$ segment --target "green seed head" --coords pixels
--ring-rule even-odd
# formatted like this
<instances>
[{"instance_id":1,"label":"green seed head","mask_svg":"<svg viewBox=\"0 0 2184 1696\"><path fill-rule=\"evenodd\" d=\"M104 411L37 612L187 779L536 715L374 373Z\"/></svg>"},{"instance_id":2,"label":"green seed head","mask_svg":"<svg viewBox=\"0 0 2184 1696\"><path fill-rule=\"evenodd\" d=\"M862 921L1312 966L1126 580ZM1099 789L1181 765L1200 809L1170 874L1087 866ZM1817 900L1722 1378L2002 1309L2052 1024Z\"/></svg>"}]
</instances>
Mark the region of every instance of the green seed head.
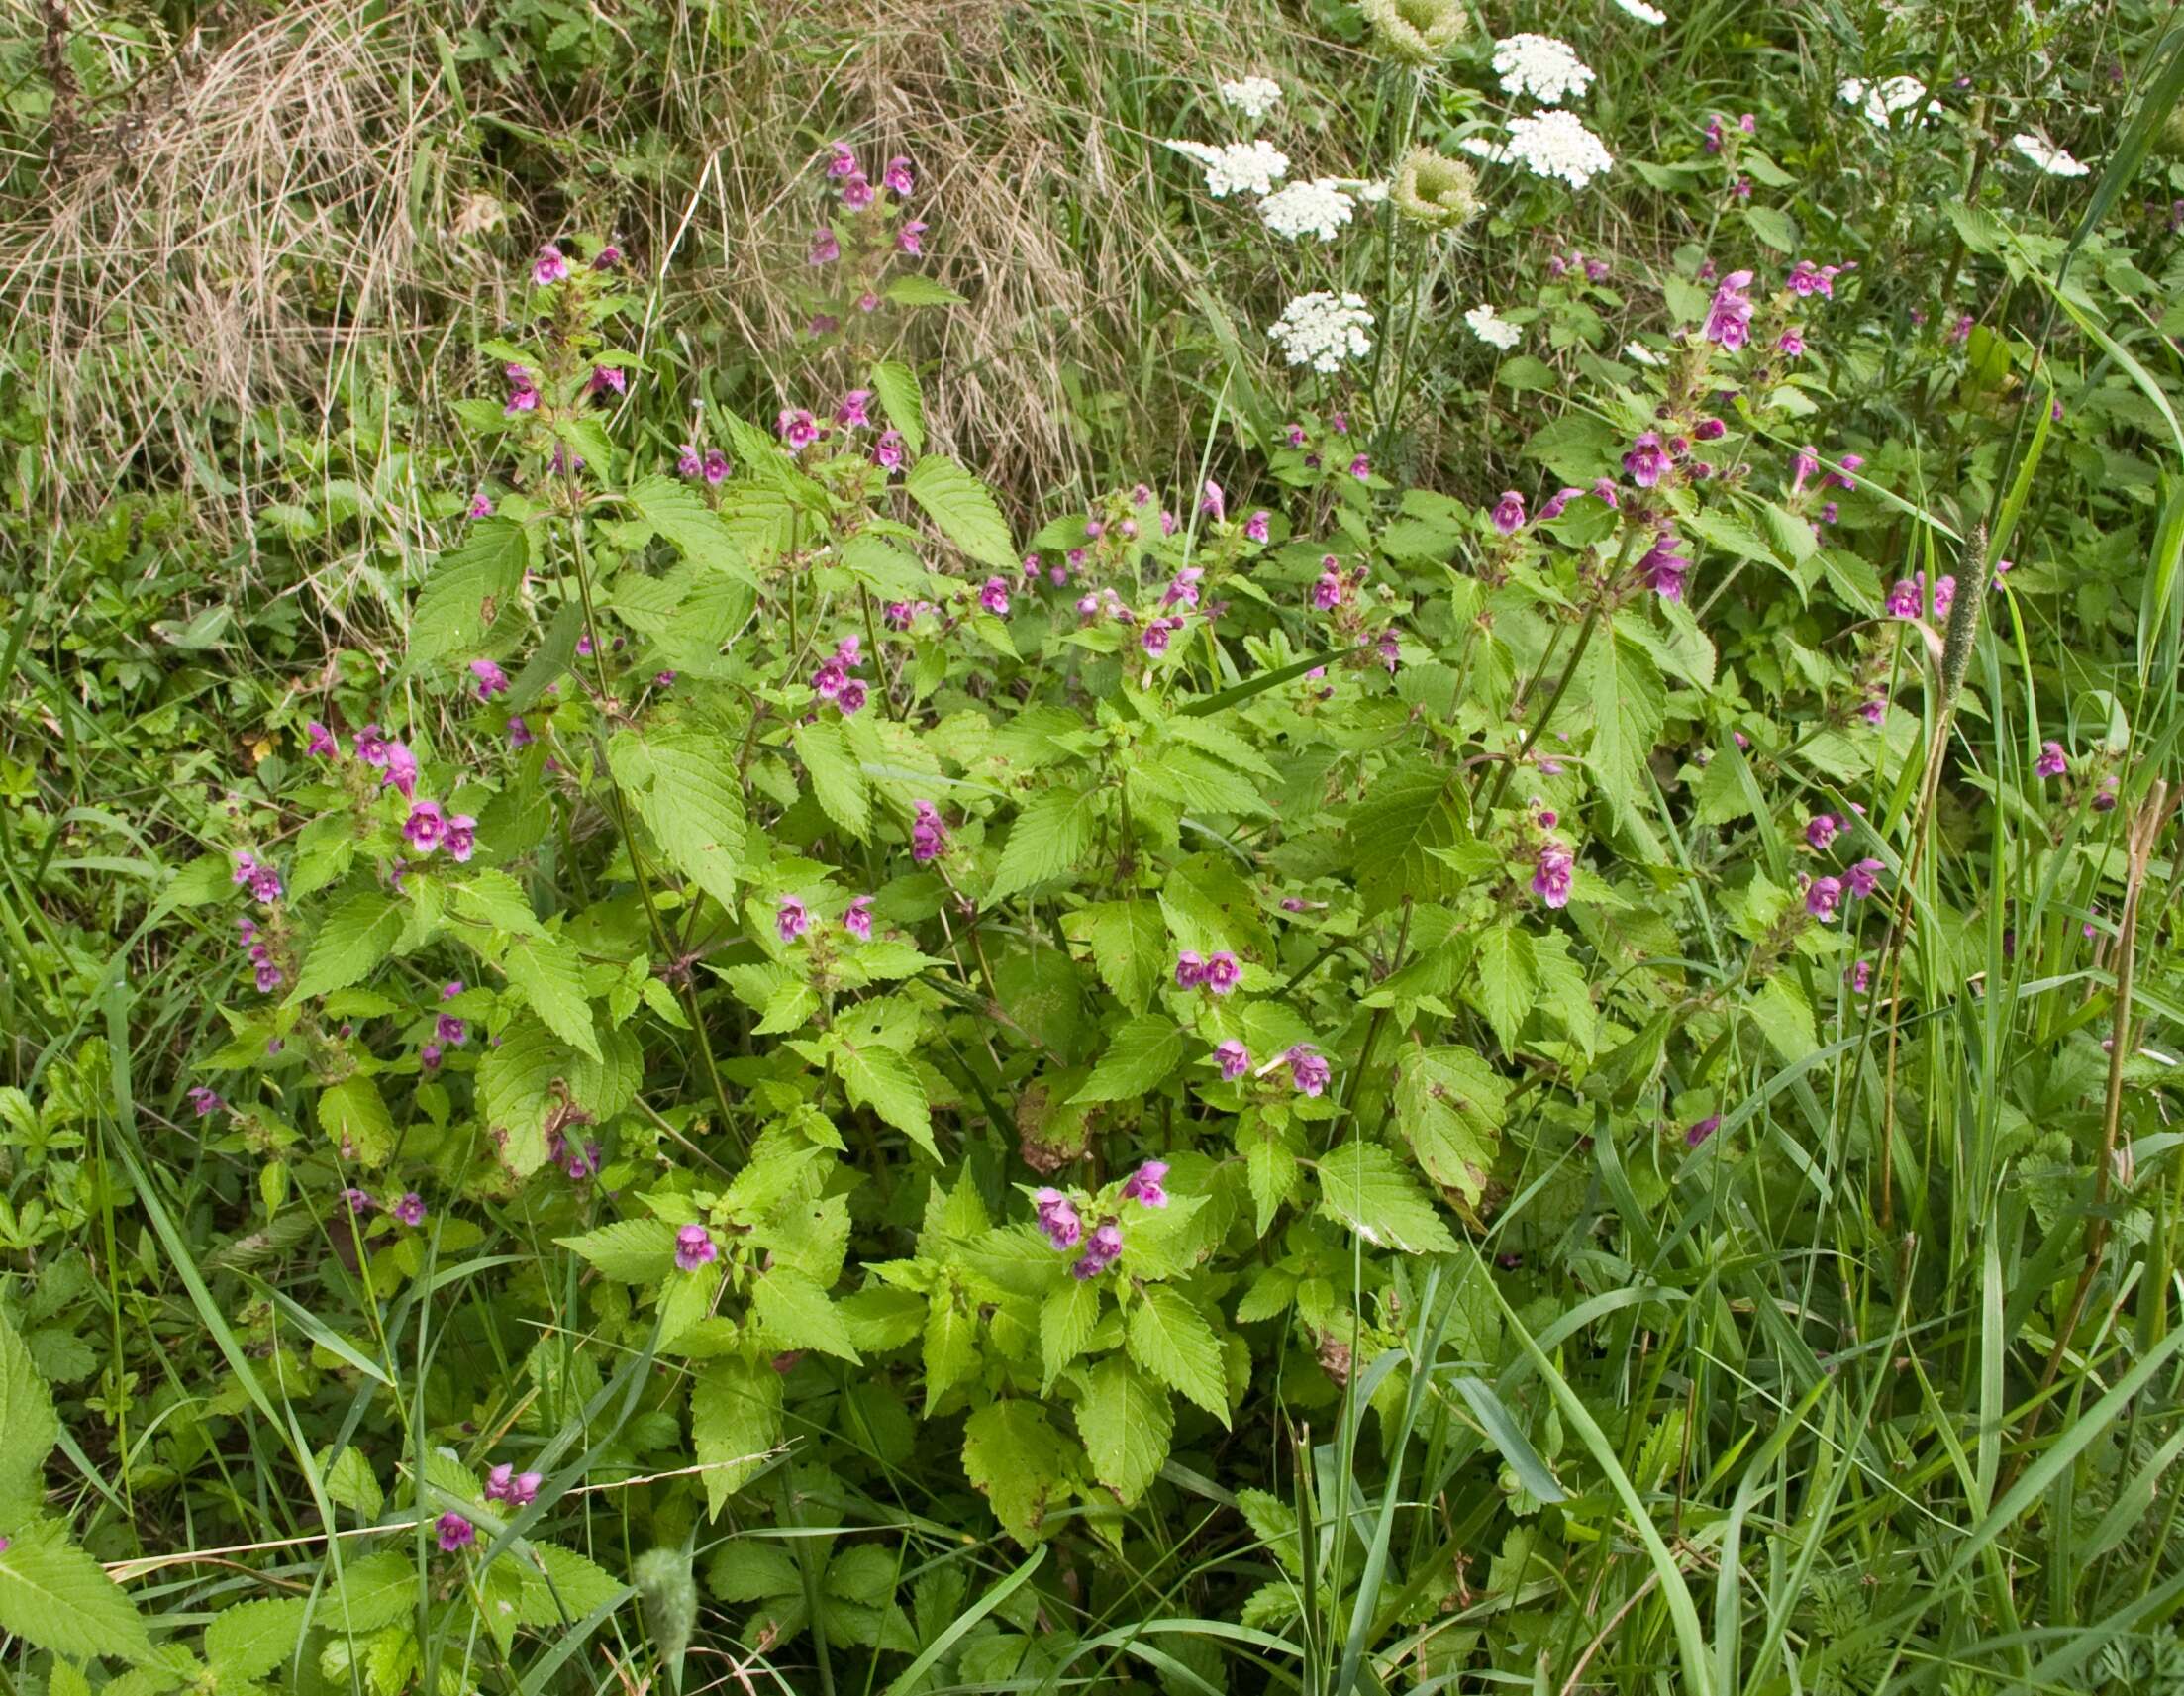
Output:
<instances>
[{"instance_id":1,"label":"green seed head","mask_svg":"<svg viewBox=\"0 0 2184 1696\"><path fill-rule=\"evenodd\" d=\"M1470 221L1480 210L1477 177L1469 165L1424 148L1414 149L1402 161L1390 188L1390 199L1400 215L1431 228L1450 231Z\"/></svg>"}]
</instances>

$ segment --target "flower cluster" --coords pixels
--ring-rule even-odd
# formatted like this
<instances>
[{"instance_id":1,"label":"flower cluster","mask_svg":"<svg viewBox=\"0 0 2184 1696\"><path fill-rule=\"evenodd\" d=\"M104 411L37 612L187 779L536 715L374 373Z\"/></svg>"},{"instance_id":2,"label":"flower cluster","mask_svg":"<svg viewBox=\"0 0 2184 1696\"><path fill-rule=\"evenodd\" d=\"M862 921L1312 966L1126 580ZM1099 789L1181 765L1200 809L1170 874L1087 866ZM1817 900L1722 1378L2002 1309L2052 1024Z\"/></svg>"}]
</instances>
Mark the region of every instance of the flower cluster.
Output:
<instances>
[{"instance_id":1,"label":"flower cluster","mask_svg":"<svg viewBox=\"0 0 2184 1696\"><path fill-rule=\"evenodd\" d=\"M1898 114L1919 108L1923 100L1927 114L1938 114L1941 110L1939 103L1927 98L1927 86L1916 77L1899 75L1872 82L1855 77L1847 78L1838 85L1838 96L1844 104L1860 110L1867 121L1878 127L1887 128Z\"/></svg>"},{"instance_id":2,"label":"flower cluster","mask_svg":"<svg viewBox=\"0 0 2184 1696\"><path fill-rule=\"evenodd\" d=\"M1602 141L1573 114L1559 109L1515 119L1510 123L1505 157L1522 164L1536 176L1563 181L1577 191L1612 168L1614 160Z\"/></svg>"},{"instance_id":3,"label":"flower cluster","mask_svg":"<svg viewBox=\"0 0 2184 1696\"><path fill-rule=\"evenodd\" d=\"M1337 295L1327 291L1317 291L1292 298L1268 333L1291 366L1307 365L1323 373L1336 373L1345 359L1360 358L1371 352L1370 334L1374 320L1362 297L1354 292Z\"/></svg>"},{"instance_id":4,"label":"flower cluster","mask_svg":"<svg viewBox=\"0 0 2184 1696\"><path fill-rule=\"evenodd\" d=\"M2035 135L2021 133L2012 137L2009 145L2032 166L2049 176L2075 179L2089 174L2090 166L2072 156L2069 152Z\"/></svg>"},{"instance_id":5,"label":"flower cluster","mask_svg":"<svg viewBox=\"0 0 2184 1696\"><path fill-rule=\"evenodd\" d=\"M1169 140L1166 146L1203 166L1208 193L1219 200L1238 192L1263 198L1272 192L1273 184L1287 174L1290 162L1287 155L1267 142L1258 140L1215 146L1184 140Z\"/></svg>"},{"instance_id":6,"label":"flower cluster","mask_svg":"<svg viewBox=\"0 0 2184 1696\"><path fill-rule=\"evenodd\" d=\"M811 676L811 687L821 700L831 703L844 715L853 715L863 707L867 698L867 685L851 673L862 666L861 640L855 633L840 638L834 653L820 663Z\"/></svg>"},{"instance_id":7,"label":"flower cluster","mask_svg":"<svg viewBox=\"0 0 2184 1696\"><path fill-rule=\"evenodd\" d=\"M1596 76L1567 43L1553 37L1523 33L1497 41L1490 60L1504 91L1513 95L1527 95L1546 106L1558 106L1565 97L1583 97Z\"/></svg>"},{"instance_id":8,"label":"flower cluster","mask_svg":"<svg viewBox=\"0 0 2184 1696\"><path fill-rule=\"evenodd\" d=\"M1494 306L1483 302L1463 314L1465 324L1479 341L1502 350L1514 349L1522 339L1521 327L1499 317Z\"/></svg>"},{"instance_id":9,"label":"flower cluster","mask_svg":"<svg viewBox=\"0 0 2184 1696\"><path fill-rule=\"evenodd\" d=\"M826 180L839 186L837 199L848 222L824 222L812 233L806 257L807 266L817 273L841 265L844 276L835 289L821 299L808 324L811 335L824 336L839 330L843 312L876 313L882 302L881 275L898 256L922 257L927 222L907 216L905 203L917 188L914 162L901 154L887 159L875 183L847 143L836 141L824 169Z\"/></svg>"},{"instance_id":10,"label":"flower cluster","mask_svg":"<svg viewBox=\"0 0 2184 1696\"><path fill-rule=\"evenodd\" d=\"M1234 953L1224 950L1203 957L1194 950L1183 950L1179 954L1173 975L1176 987L1186 989L1201 988L1215 997L1226 996L1241 981L1241 967Z\"/></svg>"},{"instance_id":11,"label":"flower cluster","mask_svg":"<svg viewBox=\"0 0 2184 1696\"><path fill-rule=\"evenodd\" d=\"M1351 221L1355 201L1341 188L1336 178L1320 178L1292 184L1269 195L1260 202L1259 212L1269 232L1292 242L1310 235L1323 242L1332 241L1340 230Z\"/></svg>"},{"instance_id":12,"label":"flower cluster","mask_svg":"<svg viewBox=\"0 0 2184 1696\"><path fill-rule=\"evenodd\" d=\"M1281 101L1282 93L1280 85L1269 78L1254 75L1236 80L1225 80L1219 84L1218 93L1225 104L1240 112L1250 122L1259 122Z\"/></svg>"}]
</instances>

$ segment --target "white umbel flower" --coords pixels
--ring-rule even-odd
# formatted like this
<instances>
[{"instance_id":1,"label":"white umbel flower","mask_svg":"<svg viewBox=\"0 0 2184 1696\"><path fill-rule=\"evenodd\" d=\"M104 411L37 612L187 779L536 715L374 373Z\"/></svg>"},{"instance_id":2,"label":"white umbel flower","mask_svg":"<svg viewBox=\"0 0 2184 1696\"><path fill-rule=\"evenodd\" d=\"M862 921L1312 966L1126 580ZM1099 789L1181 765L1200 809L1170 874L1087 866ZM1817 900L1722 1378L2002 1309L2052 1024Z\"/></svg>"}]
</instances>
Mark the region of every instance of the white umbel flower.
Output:
<instances>
[{"instance_id":1,"label":"white umbel flower","mask_svg":"<svg viewBox=\"0 0 2184 1696\"><path fill-rule=\"evenodd\" d=\"M1286 174L1290 163L1286 155L1263 140L1215 146L1190 141L1170 140L1166 145L1200 164L1205 169L1207 189L1217 199L1240 191L1262 197L1270 193L1274 182Z\"/></svg>"},{"instance_id":2,"label":"white umbel flower","mask_svg":"<svg viewBox=\"0 0 2184 1696\"><path fill-rule=\"evenodd\" d=\"M1332 241L1339 230L1350 222L1354 208L1351 197L1332 177L1291 184L1262 199L1259 210L1268 229L1285 240L1296 241L1310 235L1323 242Z\"/></svg>"},{"instance_id":3,"label":"white umbel flower","mask_svg":"<svg viewBox=\"0 0 2184 1696\"><path fill-rule=\"evenodd\" d=\"M1666 23L1667 14L1643 0L1613 0L1614 4L1626 14L1646 24L1657 27Z\"/></svg>"},{"instance_id":4,"label":"white umbel flower","mask_svg":"<svg viewBox=\"0 0 2184 1696\"><path fill-rule=\"evenodd\" d=\"M1555 38L1526 32L1496 42L1491 61L1504 91L1514 95L1527 95L1547 106L1558 106L1565 97L1583 97L1594 79L1595 72L1580 60L1569 45Z\"/></svg>"},{"instance_id":5,"label":"white umbel flower","mask_svg":"<svg viewBox=\"0 0 2184 1696\"><path fill-rule=\"evenodd\" d=\"M1593 178L1609 171L1614 161L1601 141L1573 114L1556 109L1511 121L1508 154L1523 163L1536 175L1562 180L1574 189L1583 189Z\"/></svg>"},{"instance_id":6,"label":"white umbel flower","mask_svg":"<svg viewBox=\"0 0 2184 1696\"><path fill-rule=\"evenodd\" d=\"M1483 302L1463 315L1465 323L1479 341L1502 350L1513 349L1521 341L1522 331L1518 326L1500 318L1492 304Z\"/></svg>"},{"instance_id":7,"label":"white umbel flower","mask_svg":"<svg viewBox=\"0 0 2184 1696\"><path fill-rule=\"evenodd\" d=\"M1239 111L1248 120L1257 123L1283 98L1280 85L1267 77L1249 76L1239 80L1223 81L1219 86L1220 96L1227 105Z\"/></svg>"},{"instance_id":8,"label":"white umbel flower","mask_svg":"<svg viewBox=\"0 0 2184 1696\"><path fill-rule=\"evenodd\" d=\"M2089 174L2090 166L2043 139L2030 134L2018 134L2011 139L2010 146L2035 167L2050 176L2073 178Z\"/></svg>"},{"instance_id":9,"label":"white umbel flower","mask_svg":"<svg viewBox=\"0 0 2184 1696\"><path fill-rule=\"evenodd\" d=\"M1486 163L1497 164L1507 162L1511 156L1511 150L1505 145L1493 142L1482 137L1473 136L1459 139L1456 145L1459 150Z\"/></svg>"},{"instance_id":10,"label":"white umbel flower","mask_svg":"<svg viewBox=\"0 0 2184 1696\"><path fill-rule=\"evenodd\" d=\"M1319 291L1293 298L1268 333L1292 366L1308 365L1324 374L1336 372L1345 359L1360 358L1371 352L1372 314L1359 294Z\"/></svg>"},{"instance_id":11,"label":"white umbel flower","mask_svg":"<svg viewBox=\"0 0 2184 1696\"><path fill-rule=\"evenodd\" d=\"M1942 110L1938 102L1926 98L1927 88L1918 78L1900 74L1872 84L1855 77L1845 79L1838 87L1838 95L1844 104L1860 109L1867 122L1886 129L1897 114L1916 108L1925 98L1927 114L1937 114Z\"/></svg>"}]
</instances>

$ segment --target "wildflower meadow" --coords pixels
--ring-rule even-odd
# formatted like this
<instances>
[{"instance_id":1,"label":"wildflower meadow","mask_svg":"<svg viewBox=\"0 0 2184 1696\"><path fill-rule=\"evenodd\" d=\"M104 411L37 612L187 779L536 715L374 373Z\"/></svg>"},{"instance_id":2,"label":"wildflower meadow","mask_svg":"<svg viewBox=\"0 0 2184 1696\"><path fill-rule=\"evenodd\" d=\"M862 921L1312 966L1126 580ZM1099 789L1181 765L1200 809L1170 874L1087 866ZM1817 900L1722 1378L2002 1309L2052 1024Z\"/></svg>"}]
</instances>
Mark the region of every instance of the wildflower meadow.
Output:
<instances>
[{"instance_id":1,"label":"wildflower meadow","mask_svg":"<svg viewBox=\"0 0 2184 1696\"><path fill-rule=\"evenodd\" d=\"M0 35L0 1692L30 1696L1033 1692L1734 1696L2184 1691L2184 14L2155 0L835 0L10 2Z\"/></svg>"}]
</instances>

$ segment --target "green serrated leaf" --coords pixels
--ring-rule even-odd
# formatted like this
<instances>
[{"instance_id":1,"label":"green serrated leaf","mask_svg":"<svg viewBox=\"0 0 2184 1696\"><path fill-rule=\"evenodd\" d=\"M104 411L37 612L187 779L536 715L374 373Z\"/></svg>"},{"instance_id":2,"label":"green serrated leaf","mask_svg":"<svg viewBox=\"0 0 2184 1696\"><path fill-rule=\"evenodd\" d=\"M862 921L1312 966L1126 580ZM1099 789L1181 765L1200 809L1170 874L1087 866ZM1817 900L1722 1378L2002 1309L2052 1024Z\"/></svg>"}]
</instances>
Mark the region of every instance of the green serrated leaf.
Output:
<instances>
[{"instance_id":1,"label":"green serrated leaf","mask_svg":"<svg viewBox=\"0 0 2184 1696\"><path fill-rule=\"evenodd\" d=\"M51 1395L27 1347L4 1313L0 1313L0 1511L11 1520L31 1515L43 1494L42 1467L59 1438L59 1426Z\"/></svg>"},{"instance_id":2,"label":"green serrated leaf","mask_svg":"<svg viewBox=\"0 0 2184 1696\"><path fill-rule=\"evenodd\" d=\"M1020 809L1000 856L989 898L996 901L1077 868L1088 855L1099 813L1098 795L1057 787L1043 792Z\"/></svg>"},{"instance_id":3,"label":"green serrated leaf","mask_svg":"<svg viewBox=\"0 0 2184 1696\"><path fill-rule=\"evenodd\" d=\"M1165 1463L1172 1439L1173 1415L1167 1390L1118 1355L1107 1357L1085 1374L1085 1391L1076 1406L1077 1427L1098 1480L1115 1492L1124 1507L1134 1506Z\"/></svg>"},{"instance_id":4,"label":"green serrated leaf","mask_svg":"<svg viewBox=\"0 0 2184 1696\"><path fill-rule=\"evenodd\" d=\"M1172 1021L1154 1014L1132 1019L1116 1032L1107 1050L1084 1085L1071 1098L1071 1104L1138 1099L1153 1091L1181 1059L1183 1051L1182 1034Z\"/></svg>"},{"instance_id":5,"label":"green serrated leaf","mask_svg":"<svg viewBox=\"0 0 2184 1696\"><path fill-rule=\"evenodd\" d=\"M1071 1449L1036 1403L1017 1399L989 1403L972 1414L965 1423L962 1461L966 1477L987 1499L1002 1527L1021 1543L1029 1544L1039 1538L1048 1502L1067 1491L1073 1477Z\"/></svg>"},{"instance_id":6,"label":"green serrated leaf","mask_svg":"<svg viewBox=\"0 0 2184 1696\"><path fill-rule=\"evenodd\" d=\"M1431 1201L1388 1149L1376 1144L1353 1141L1321 1156L1318 1166L1322 1195L1321 1210L1373 1245L1409 1252L1454 1252L1456 1243Z\"/></svg>"},{"instance_id":7,"label":"green serrated leaf","mask_svg":"<svg viewBox=\"0 0 2184 1696\"><path fill-rule=\"evenodd\" d=\"M1006 522L989 488L961 466L945 456L928 454L915 461L905 481L905 488L944 537L964 553L997 571L1014 572L1019 566Z\"/></svg>"},{"instance_id":8,"label":"green serrated leaf","mask_svg":"<svg viewBox=\"0 0 2184 1696\"><path fill-rule=\"evenodd\" d=\"M589 1000L584 990L582 962L574 946L562 938L544 935L513 941L502 962L510 983L522 992L534 1012L552 1033L595 1062L602 1059Z\"/></svg>"},{"instance_id":9,"label":"green serrated leaf","mask_svg":"<svg viewBox=\"0 0 2184 1696\"><path fill-rule=\"evenodd\" d=\"M1535 1002L1539 982L1532 935L1517 924L1505 920L1484 930L1477 938L1475 998L1493 1028L1505 1055L1513 1051L1518 1035Z\"/></svg>"},{"instance_id":10,"label":"green serrated leaf","mask_svg":"<svg viewBox=\"0 0 2184 1696\"><path fill-rule=\"evenodd\" d=\"M294 1003L343 988L359 981L388 956L402 928L402 909L392 896L377 890L365 890L349 895L328 915L314 939L302 972L289 1000Z\"/></svg>"},{"instance_id":11,"label":"green serrated leaf","mask_svg":"<svg viewBox=\"0 0 2184 1696\"><path fill-rule=\"evenodd\" d=\"M1506 1085L1484 1059L1467 1048L1450 1046L1409 1050L1401 1057L1395 1095L1397 1121L1422 1168L1438 1183L1461 1193L1474 1205L1483 1199L1484 1186L1496 1156L1505 1113Z\"/></svg>"},{"instance_id":12,"label":"green serrated leaf","mask_svg":"<svg viewBox=\"0 0 2184 1696\"><path fill-rule=\"evenodd\" d=\"M1127 1344L1131 1357L1160 1380L1228 1425L1230 1421L1221 1347L1207 1319L1178 1291L1164 1284L1146 1284L1130 1313Z\"/></svg>"},{"instance_id":13,"label":"green serrated leaf","mask_svg":"<svg viewBox=\"0 0 2184 1696\"><path fill-rule=\"evenodd\" d=\"M33 1521L15 1528L8 1547L0 1552L0 1629L35 1646L71 1656L117 1656L138 1662L152 1653L146 1627L133 1603L95 1559L67 1541L66 1527L54 1521Z\"/></svg>"},{"instance_id":14,"label":"green serrated leaf","mask_svg":"<svg viewBox=\"0 0 2184 1696\"><path fill-rule=\"evenodd\" d=\"M476 922L515 936L540 936L546 933L520 883L505 871L488 868L474 873L467 881L454 886L452 893L457 912Z\"/></svg>"},{"instance_id":15,"label":"green serrated leaf","mask_svg":"<svg viewBox=\"0 0 2184 1696\"><path fill-rule=\"evenodd\" d=\"M1099 1285L1093 1280L1071 1278L1057 1285L1041 1305L1040 1327L1043 1385L1047 1390L1081 1353L1097 1321L1100 1308Z\"/></svg>"},{"instance_id":16,"label":"green serrated leaf","mask_svg":"<svg viewBox=\"0 0 2184 1696\"><path fill-rule=\"evenodd\" d=\"M811 781L813 794L828 817L851 837L861 842L869 836L870 804L867 781L854 756L848 751L839 722L821 721L797 727L791 740Z\"/></svg>"},{"instance_id":17,"label":"green serrated leaf","mask_svg":"<svg viewBox=\"0 0 2184 1696\"><path fill-rule=\"evenodd\" d=\"M1657 667L1640 647L1603 631L1590 647L1579 684L1595 707L1595 726L1590 751L1595 777L1623 826L1644 829L1639 815L1643 798L1650 792L1643 770L1665 722L1666 692Z\"/></svg>"},{"instance_id":18,"label":"green serrated leaf","mask_svg":"<svg viewBox=\"0 0 2184 1696\"><path fill-rule=\"evenodd\" d=\"M925 447L925 415L922 397L916 378L908 366L892 361L880 361L871 366L870 379L888 423L900 434L913 457L922 454Z\"/></svg>"},{"instance_id":19,"label":"green serrated leaf","mask_svg":"<svg viewBox=\"0 0 2184 1696\"><path fill-rule=\"evenodd\" d=\"M738 886L747 851L747 829L736 748L726 738L710 732L684 730L645 739L638 749L627 749L615 766L619 780L625 767L641 761L647 779L635 797L639 813L672 866L731 911L735 910Z\"/></svg>"},{"instance_id":20,"label":"green serrated leaf","mask_svg":"<svg viewBox=\"0 0 2184 1696\"><path fill-rule=\"evenodd\" d=\"M782 1436L783 1378L769 1363L752 1363L736 1356L723 1356L699 1367L691 1393L692 1443L705 1479L709 1517L716 1518L735 1491L763 1468Z\"/></svg>"},{"instance_id":21,"label":"green serrated leaf","mask_svg":"<svg viewBox=\"0 0 2184 1696\"><path fill-rule=\"evenodd\" d=\"M344 1151L344 1157L366 1167L377 1167L393 1155L395 1140L393 1122L374 1078L358 1073L329 1086L321 1092L318 1103L319 1120L328 1137Z\"/></svg>"},{"instance_id":22,"label":"green serrated leaf","mask_svg":"<svg viewBox=\"0 0 2184 1696\"><path fill-rule=\"evenodd\" d=\"M1159 908L1149 900L1096 903L1063 915L1064 934L1085 946L1093 967L1126 1010L1140 1013L1146 1007L1169 965L1170 951L1164 919Z\"/></svg>"},{"instance_id":23,"label":"green serrated leaf","mask_svg":"<svg viewBox=\"0 0 2184 1696\"><path fill-rule=\"evenodd\" d=\"M811 1348L856 1363L861 1360L841 1314L820 1284L807 1273L778 1262L772 1268L759 1274L751 1284L753 1309L769 1335L784 1349Z\"/></svg>"},{"instance_id":24,"label":"green serrated leaf","mask_svg":"<svg viewBox=\"0 0 2184 1696\"><path fill-rule=\"evenodd\" d=\"M913 1062L904 1054L877 1045L854 1046L843 1041L837 1049L836 1068L853 1105L870 1108L881 1120L908 1136L937 1162L941 1157L933 1133L925 1086Z\"/></svg>"},{"instance_id":25,"label":"green serrated leaf","mask_svg":"<svg viewBox=\"0 0 2184 1696\"><path fill-rule=\"evenodd\" d=\"M656 473L638 480L624 497L638 518L698 566L754 584L757 580L729 527L690 484Z\"/></svg>"},{"instance_id":26,"label":"green serrated leaf","mask_svg":"<svg viewBox=\"0 0 2184 1696\"><path fill-rule=\"evenodd\" d=\"M260 1678L293 1659L309 1629L309 1602L300 1596L248 1601L223 1609L205 1630L204 1653L224 1680Z\"/></svg>"},{"instance_id":27,"label":"green serrated leaf","mask_svg":"<svg viewBox=\"0 0 2184 1696\"><path fill-rule=\"evenodd\" d=\"M409 664L422 669L447 655L479 649L519 590L532 558L526 528L512 520L493 518L472 523L462 543L437 561L412 614L408 643Z\"/></svg>"},{"instance_id":28,"label":"green serrated leaf","mask_svg":"<svg viewBox=\"0 0 2184 1696\"><path fill-rule=\"evenodd\" d=\"M556 1239L557 1245L579 1254L604 1276L619 1282L645 1284L659 1282L674 1273L675 1228L660 1220L630 1220L616 1222L576 1236Z\"/></svg>"}]
</instances>

